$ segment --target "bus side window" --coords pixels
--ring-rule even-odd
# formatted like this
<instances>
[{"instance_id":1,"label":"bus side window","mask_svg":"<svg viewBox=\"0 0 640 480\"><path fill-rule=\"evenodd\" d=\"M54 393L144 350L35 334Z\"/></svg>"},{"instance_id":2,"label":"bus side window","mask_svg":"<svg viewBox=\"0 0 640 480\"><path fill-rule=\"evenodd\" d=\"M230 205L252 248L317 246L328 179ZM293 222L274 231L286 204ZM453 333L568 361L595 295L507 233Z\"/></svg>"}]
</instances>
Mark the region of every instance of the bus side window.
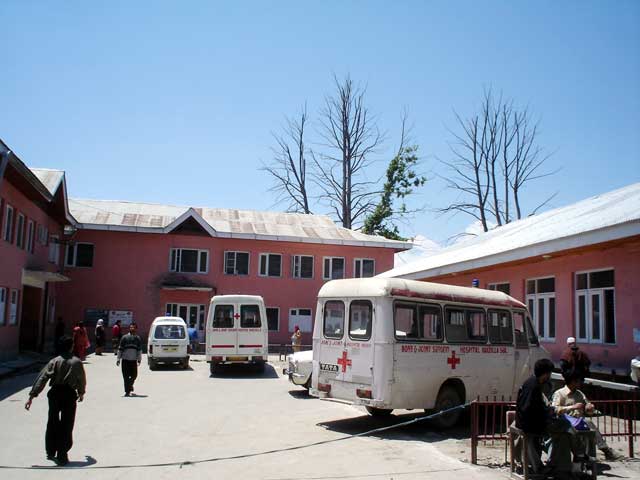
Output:
<instances>
[{"instance_id":1,"label":"bus side window","mask_svg":"<svg viewBox=\"0 0 640 480\"><path fill-rule=\"evenodd\" d=\"M431 305L419 305L419 325L422 339L430 341L438 341L442 340L442 317L440 307Z\"/></svg>"},{"instance_id":2,"label":"bus side window","mask_svg":"<svg viewBox=\"0 0 640 480\"><path fill-rule=\"evenodd\" d=\"M525 320L524 313L519 311L513 311L514 336L515 334L516 347L523 348L528 346L527 336L525 330Z\"/></svg>"},{"instance_id":3,"label":"bus side window","mask_svg":"<svg viewBox=\"0 0 640 480\"><path fill-rule=\"evenodd\" d=\"M416 304L396 302L394 306L394 319L395 337L399 340L416 340L420 338L420 333L418 329L417 316L417 306Z\"/></svg>"},{"instance_id":4,"label":"bus side window","mask_svg":"<svg viewBox=\"0 0 640 480\"><path fill-rule=\"evenodd\" d=\"M342 301L327 301L324 306L323 330L325 338L340 339L343 337L344 329L345 305Z\"/></svg>"},{"instance_id":5,"label":"bus side window","mask_svg":"<svg viewBox=\"0 0 640 480\"><path fill-rule=\"evenodd\" d=\"M468 340L476 342L486 342L487 338L485 316L485 312L482 310L467 310L467 318Z\"/></svg>"},{"instance_id":6,"label":"bus side window","mask_svg":"<svg viewBox=\"0 0 640 480\"><path fill-rule=\"evenodd\" d=\"M488 314L489 316L489 336L491 344L513 344L513 335L511 317L510 312L503 310L489 310Z\"/></svg>"},{"instance_id":7,"label":"bus side window","mask_svg":"<svg viewBox=\"0 0 640 480\"><path fill-rule=\"evenodd\" d=\"M484 310L478 310L455 307L446 307L446 320L445 329L447 340L454 343L463 343L467 342L478 343L485 343L487 339L485 316Z\"/></svg>"}]
</instances>

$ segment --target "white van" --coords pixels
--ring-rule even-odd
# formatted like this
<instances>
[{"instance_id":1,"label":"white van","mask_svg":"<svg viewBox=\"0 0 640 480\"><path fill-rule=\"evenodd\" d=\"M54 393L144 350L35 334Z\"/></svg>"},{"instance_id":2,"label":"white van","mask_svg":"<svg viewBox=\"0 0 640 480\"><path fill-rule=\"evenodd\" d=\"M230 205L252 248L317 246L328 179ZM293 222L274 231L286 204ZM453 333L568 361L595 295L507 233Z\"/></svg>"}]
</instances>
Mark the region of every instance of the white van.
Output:
<instances>
[{"instance_id":1,"label":"white van","mask_svg":"<svg viewBox=\"0 0 640 480\"><path fill-rule=\"evenodd\" d=\"M518 388L532 372L536 360L549 357L548 352L540 347L525 305L519 301L501 292L392 278L368 278L330 281L319 292L313 339L313 365L311 394L321 398L336 398L365 406L371 415L388 415L395 409L410 409L441 410L465 403L479 396L515 397ZM439 417L437 423L446 428L456 423L460 415L459 410L453 414Z\"/></svg>"},{"instance_id":2,"label":"white van","mask_svg":"<svg viewBox=\"0 0 640 480\"><path fill-rule=\"evenodd\" d=\"M254 365L263 370L265 363L268 359L268 326L264 302L262 296L242 295L218 295L211 299L206 326L206 359L210 364L211 373L214 374L219 365L236 363Z\"/></svg>"},{"instance_id":3,"label":"white van","mask_svg":"<svg viewBox=\"0 0 640 480\"><path fill-rule=\"evenodd\" d=\"M186 323L181 317L174 317L162 316L154 319L149 332L147 348L148 364L151 370L155 369L159 363L176 363L185 369L189 367L189 356L188 352L189 340Z\"/></svg>"}]
</instances>

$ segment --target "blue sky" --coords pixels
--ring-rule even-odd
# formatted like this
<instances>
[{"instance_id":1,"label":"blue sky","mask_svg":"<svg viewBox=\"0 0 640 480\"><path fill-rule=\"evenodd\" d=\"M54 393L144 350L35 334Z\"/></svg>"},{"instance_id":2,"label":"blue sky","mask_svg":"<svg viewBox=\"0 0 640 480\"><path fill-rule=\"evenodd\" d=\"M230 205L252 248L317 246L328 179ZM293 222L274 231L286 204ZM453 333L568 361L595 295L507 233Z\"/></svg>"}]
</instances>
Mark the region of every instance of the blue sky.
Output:
<instances>
[{"instance_id":1,"label":"blue sky","mask_svg":"<svg viewBox=\"0 0 640 480\"><path fill-rule=\"evenodd\" d=\"M408 109L430 181L413 201L428 208L401 231L408 236L421 234L440 242L463 230L471 218L440 216L431 211L453 198L436 175L443 170L437 159L448 159L449 128L455 127L453 109L465 117L476 110L484 88L490 86L530 108L541 121L540 143L555 154L548 165L560 172L528 188L526 202L530 207L550 193L559 192L551 206L560 206L640 180L640 1L535 2L505 1L459 2L203 2L44 2L7 0L0 3L0 51L4 69L0 79L0 136L29 166L65 169L70 196L231 208L276 209L267 178L258 167L271 159L272 132L279 130L285 115L294 115L305 102L313 118L332 89L332 75L349 75L367 87L368 107L377 115L380 128L388 133L387 149L379 154L380 173L396 145L401 110Z\"/></svg>"}]
</instances>

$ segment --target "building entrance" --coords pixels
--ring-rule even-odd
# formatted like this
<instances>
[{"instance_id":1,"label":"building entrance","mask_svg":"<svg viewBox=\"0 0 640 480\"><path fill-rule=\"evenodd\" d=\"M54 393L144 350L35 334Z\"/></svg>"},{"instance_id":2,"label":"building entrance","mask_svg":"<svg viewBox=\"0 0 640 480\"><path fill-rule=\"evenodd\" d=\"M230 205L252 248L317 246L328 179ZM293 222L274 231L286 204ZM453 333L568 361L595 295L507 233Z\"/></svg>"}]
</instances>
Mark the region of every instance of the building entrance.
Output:
<instances>
[{"instance_id":1,"label":"building entrance","mask_svg":"<svg viewBox=\"0 0 640 480\"><path fill-rule=\"evenodd\" d=\"M40 327L42 319L42 308L43 290L39 288L23 285L21 314L19 332L19 347L21 351L37 351Z\"/></svg>"},{"instance_id":2,"label":"building entrance","mask_svg":"<svg viewBox=\"0 0 640 480\"><path fill-rule=\"evenodd\" d=\"M177 316L183 319L189 327L194 322L201 338L204 336L204 327L206 315L206 305L202 304L192 304L170 303L166 303L166 312L172 316Z\"/></svg>"}]
</instances>

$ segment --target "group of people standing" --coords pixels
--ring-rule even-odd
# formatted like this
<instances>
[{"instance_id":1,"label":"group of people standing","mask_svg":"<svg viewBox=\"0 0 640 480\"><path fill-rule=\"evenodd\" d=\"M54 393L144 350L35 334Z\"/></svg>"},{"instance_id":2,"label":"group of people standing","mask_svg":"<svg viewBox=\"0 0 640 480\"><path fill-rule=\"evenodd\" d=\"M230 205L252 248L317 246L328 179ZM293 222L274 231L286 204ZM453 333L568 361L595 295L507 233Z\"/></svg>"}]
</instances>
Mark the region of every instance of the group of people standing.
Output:
<instances>
[{"instance_id":1,"label":"group of people standing","mask_svg":"<svg viewBox=\"0 0 640 480\"><path fill-rule=\"evenodd\" d=\"M25 405L26 411L30 410L34 398L38 396L49 382L50 388L48 394L49 411L45 437L46 458L54 461L59 465L63 466L69 463L68 453L74 443L72 438L77 402L83 401L86 390L86 376L82 362L90 345L84 322L79 322L74 328L72 337L64 335L64 329L56 342L57 354L40 372L29 393L29 397ZM142 359L142 340L137 334L137 327L135 323L130 324L128 334L122 335L120 321L117 321L112 330L112 340L117 358L116 365L121 367L124 384L125 397L129 397L133 394L137 371ZM105 343L104 323L101 318L96 324L96 354L101 356ZM56 326L56 335L59 331Z\"/></svg>"},{"instance_id":2,"label":"group of people standing","mask_svg":"<svg viewBox=\"0 0 640 480\"><path fill-rule=\"evenodd\" d=\"M550 380L555 365L548 359L538 360L534 367L534 374L519 389L516 406L516 426L528 436L527 447L527 459L533 473L552 473L555 478L571 478L573 459L587 459L596 457L596 448L603 452L607 460L615 460L621 458L607 444L593 422L585 418L597 413L580 388L589 372L590 361L586 353L580 350L572 336L567 341L567 348L561 357L561 370L565 383L564 387L554 392L550 402L551 385ZM577 428L592 430L596 441L592 442L577 433ZM548 451L548 465L543 465L541 457L544 448ZM520 457L521 449L519 445L515 456Z\"/></svg>"},{"instance_id":3,"label":"group of people standing","mask_svg":"<svg viewBox=\"0 0 640 480\"><path fill-rule=\"evenodd\" d=\"M76 323L72 330L72 337L73 345L72 349L73 355L84 361L86 357L88 349L91 347L91 343L88 332L82 320ZM94 330L95 346L95 354L100 356L103 354L106 343L106 330L103 319L98 319ZM65 324L60 316L55 329L55 336L56 354L65 353L60 341L65 334ZM118 319L112 328L112 346L115 353L122 337L121 321Z\"/></svg>"}]
</instances>

